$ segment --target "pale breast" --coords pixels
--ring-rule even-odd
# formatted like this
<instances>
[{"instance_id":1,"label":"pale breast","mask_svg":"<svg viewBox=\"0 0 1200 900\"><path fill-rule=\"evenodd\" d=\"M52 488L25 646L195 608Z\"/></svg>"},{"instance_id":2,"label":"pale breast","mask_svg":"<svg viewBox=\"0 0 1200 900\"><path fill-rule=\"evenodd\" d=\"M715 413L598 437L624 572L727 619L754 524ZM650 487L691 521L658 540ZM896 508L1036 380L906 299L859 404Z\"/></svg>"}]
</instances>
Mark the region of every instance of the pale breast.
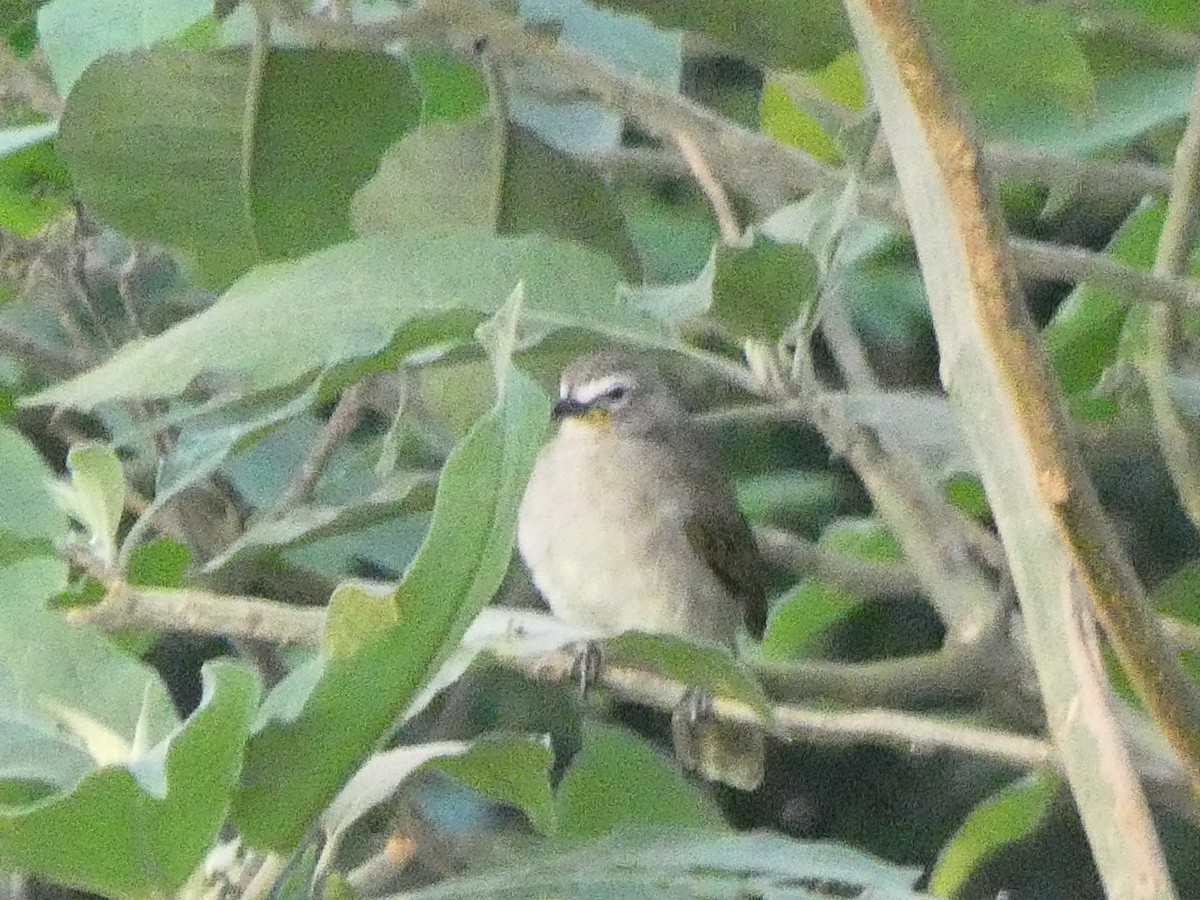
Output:
<instances>
[{"instance_id":1,"label":"pale breast","mask_svg":"<svg viewBox=\"0 0 1200 900\"><path fill-rule=\"evenodd\" d=\"M733 642L740 616L738 604L689 544L686 526L695 509L691 488L678 480L667 449L653 442L604 435L587 426L567 427L541 453L520 510L519 549L538 588L555 614L566 621L610 634L630 630L669 632L725 644Z\"/></svg>"}]
</instances>

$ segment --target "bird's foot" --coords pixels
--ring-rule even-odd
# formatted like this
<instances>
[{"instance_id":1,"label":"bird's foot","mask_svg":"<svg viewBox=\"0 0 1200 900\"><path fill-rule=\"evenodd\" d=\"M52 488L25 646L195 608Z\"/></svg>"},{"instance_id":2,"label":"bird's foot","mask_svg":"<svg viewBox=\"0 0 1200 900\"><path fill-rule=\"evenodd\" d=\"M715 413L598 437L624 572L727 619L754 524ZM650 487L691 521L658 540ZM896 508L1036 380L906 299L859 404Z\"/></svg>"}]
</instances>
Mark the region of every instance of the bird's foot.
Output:
<instances>
[{"instance_id":1,"label":"bird's foot","mask_svg":"<svg viewBox=\"0 0 1200 900\"><path fill-rule=\"evenodd\" d=\"M602 647L597 641L586 641L576 646L576 654L572 664L570 672L572 679L578 683L580 699L585 698L593 685L599 680L604 664Z\"/></svg>"},{"instance_id":2,"label":"bird's foot","mask_svg":"<svg viewBox=\"0 0 1200 900\"><path fill-rule=\"evenodd\" d=\"M694 749L714 726L716 721L713 711L714 698L707 689L689 686L672 713L672 734L679 756L685 763L696 755Z\"/></svg>"}]
</instances>

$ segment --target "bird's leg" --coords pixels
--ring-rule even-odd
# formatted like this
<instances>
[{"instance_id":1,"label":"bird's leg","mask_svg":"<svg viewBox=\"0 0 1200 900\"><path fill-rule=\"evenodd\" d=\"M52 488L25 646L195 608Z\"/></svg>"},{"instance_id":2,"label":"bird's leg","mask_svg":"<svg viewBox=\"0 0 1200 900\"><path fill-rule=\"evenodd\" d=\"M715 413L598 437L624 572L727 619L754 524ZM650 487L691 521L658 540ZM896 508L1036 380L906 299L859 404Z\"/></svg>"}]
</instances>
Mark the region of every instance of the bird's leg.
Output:
<instances>
[{"instance_id":1,"label":"bird's leg","mask_svg":"<svg viewBox=\"0 0 1200 900\"><path fill-rule=\"evenodd\" d=\"M580 699L584 699L593 685L599 680L604 665L602 646L596 641L583 641L575 647L576 654L571 667L571 677L578 683Z\"/></svg>"},{"instance_id":2,"label":"bird's leg","mask_svg":"<svg viewBox=\"0 0 1200 900\"><path fill-rule=\"evenodd\" d=\"M699 766L700 745L716 723L713 711L713 696L707 689L689 686L672 713L672 733L677 755L686 768L695 769Z\"/></svg>"}]
</instances>

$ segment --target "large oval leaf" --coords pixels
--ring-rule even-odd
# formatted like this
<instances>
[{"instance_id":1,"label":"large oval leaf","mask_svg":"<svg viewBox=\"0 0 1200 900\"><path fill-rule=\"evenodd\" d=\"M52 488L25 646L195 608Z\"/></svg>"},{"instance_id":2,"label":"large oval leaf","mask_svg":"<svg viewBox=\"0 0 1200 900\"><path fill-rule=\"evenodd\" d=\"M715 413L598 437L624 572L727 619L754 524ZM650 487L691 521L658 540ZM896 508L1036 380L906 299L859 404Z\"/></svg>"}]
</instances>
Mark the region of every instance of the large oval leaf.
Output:
<instances>
[{"instance_id":1,"label":"large oval leaf","mask_svg":"<svg viewBox=\"0 0 1200 900\"><path fill-rule=\"evenodd\" d=\"M291 384L304 374L382 351L404 325L438 322L442 326L408 334L408 347L468 340L483 317L498 310L517 284L524 284L523 321L542 326L590 328L617 339L675 345L665 325L617 297L618 271L613 261L575 245L538 236L506 238L471 231L439 236L383 235L345 243L296 262L262 266L243 277L214 306L149 341L129 345L100 367L27 399L25 403L67 405L87 410L103 402L179 395L199 374L219 370L235 376L251 391Z\"/></svg>"},{"instance_id":2,"label":"large oval leaf","mask_svg":"<svg viewBox=\"0 0 1200 900\"><path fill-rule=\"evenodd\" d=\"M61 120L58 143L81 198L109 224L129 236L173 244L194 255L202 282L220 288L259 261L297 256L350 237L349 204L353 193L373 172L384 149L419 119L421 98L404 62L383 54L318 50L272 50L255 91L247 90L253 71L245 54L210 54L176 50L108 56L89 67L72 91Z\"/></svg>"}]
</instances>

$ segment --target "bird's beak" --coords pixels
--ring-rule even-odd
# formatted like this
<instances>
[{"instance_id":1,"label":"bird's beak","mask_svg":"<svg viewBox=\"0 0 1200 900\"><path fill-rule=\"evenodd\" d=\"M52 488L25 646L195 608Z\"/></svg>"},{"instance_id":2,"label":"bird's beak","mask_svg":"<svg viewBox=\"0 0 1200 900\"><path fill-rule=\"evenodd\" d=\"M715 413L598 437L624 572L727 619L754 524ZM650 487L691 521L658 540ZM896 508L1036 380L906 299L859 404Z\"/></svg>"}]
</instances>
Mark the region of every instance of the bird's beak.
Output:
<instances>
[{"instance_id":1,"label":"bird's beak","mask_svg":"<svg viewBox=\"0 0 1200 900\"><path fill-rule=\"evenodd\" d=\"M553 408L552 416L553 420L557 422L570 417L579 416L587 412L589 408L588 404L583 403L573 398L568 397L558 400Z\"/></svg>"}]
</instances>

